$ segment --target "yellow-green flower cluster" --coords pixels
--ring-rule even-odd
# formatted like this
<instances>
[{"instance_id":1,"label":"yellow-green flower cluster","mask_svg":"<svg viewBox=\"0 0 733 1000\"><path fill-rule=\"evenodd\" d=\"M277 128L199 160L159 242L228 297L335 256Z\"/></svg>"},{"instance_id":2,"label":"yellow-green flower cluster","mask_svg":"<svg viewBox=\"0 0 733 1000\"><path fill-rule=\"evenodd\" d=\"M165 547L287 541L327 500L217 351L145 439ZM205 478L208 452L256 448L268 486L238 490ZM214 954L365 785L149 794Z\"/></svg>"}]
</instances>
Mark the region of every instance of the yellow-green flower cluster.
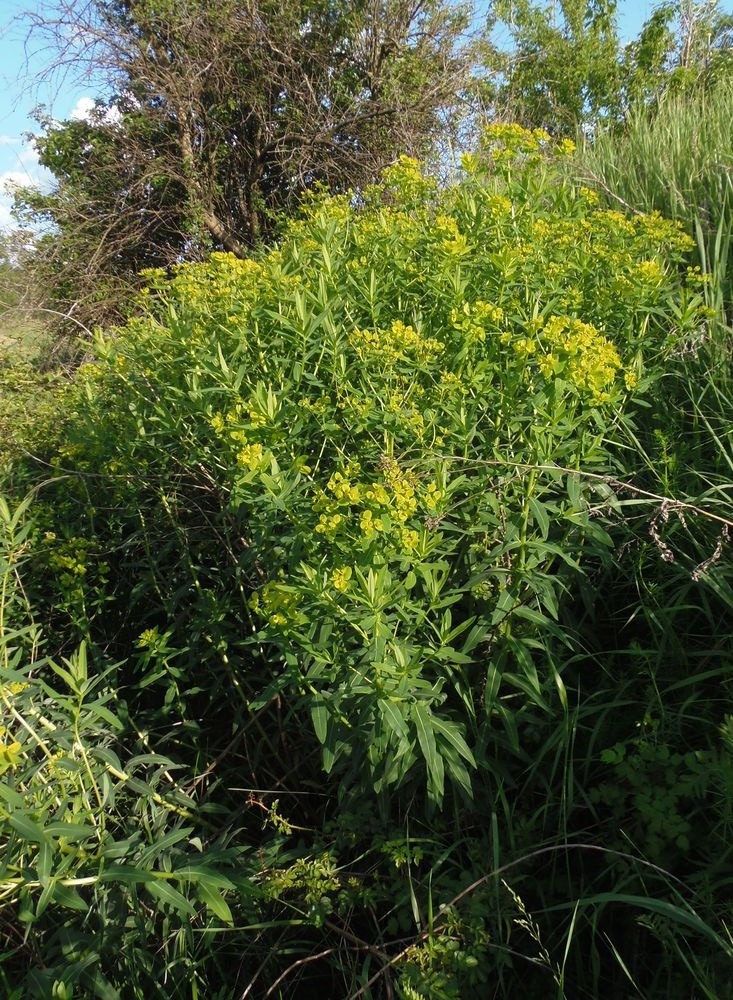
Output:
<instances>
[{"instance_id":1,"label":"yellow-green flower cluster","mask_svg":"<svg viewBox=\"0 0 733 1000\"><path fill-rule=\"evenodd\" d=\"M23 748L6 727L0 725L0 775L11 769L15 768L20 762ZM12 682L1 686L0 691L0 697L7 706L16 696L28 687L27 683L19 682Z\"/></svg>"},{"instance_id":2,"label":"yellow-green flower cluster","mask_svg":"<svg viewBox=\"0 0 733 1000\"><path fill-rule=\"evenodd\" d=\"M264 464L265 456L262 445L258 443L245 444L237 453L236 458L238 465L251 471L256 471Z\"/></svg>"},{"instance_id":3,"label":"yellow-green flower cluster","mask_svg":"<svg viewBox=\"0 0 733 1000\"><path fill-rule=\"evenodd\" d=\"M461 257L468 253L469 247L465 235L460 232L457 220L453 217L445 214L440 214L434 219L433 230L433 235L439 242L439 246L448 256Z\"/></svg>"},{"instance_id":4,"label":"yellow-green flower cluster","mask_svg":"<svg viewBox=\"0 0 733 1000\"><path fill-rule=\"evenodd\" d=\"M416 225L414 215L401 209L384 206L374 213L359 218L353 233L355 246L366 254L366 261L373 260L379 253L379 245L385 238L389 238L395 251L410 250L419 234L419 229Z\"/></svg>"},{"instance_id":5,"label":"yellow-green flower cluster","mask_svg":"<svg viewBox=\"0 0 733 1000\"><path fill-rule=\"evenodd\" d=\"M390 493L390 504L393 519L403 525L415 512L417 508L417 495L418 479L412 471L401 469L398 463L392 459L384 458L381 464L384 479Z\"/></svg>"},{"instance_id":6,"label":"yellow-green flower cluster","mask_svg":"<svg viewBox=\"0 0 733 1000\"><path fill-rule=\"evenodd\" d=\"M593 228L600 233L607 232L614 236L620 234L633 235L636 231L636 226L634 220L630 219L618 210L607 209L595 212L592 217Z\"/></svg>"},{"instance_id":7,"label":"yellow-green flower cluster","mask_svg":"<svg viewBox=\"0 0 733 1000\"><path fill-rule=\"evenodd\" d=\"M344 518L339 512L332 514L322 513L315 528L315 532L329 536L334 536L339 530Z\"/></svg>"},{"instance_id":8,"label":"yellow-green flower cluster","mask_svg":"<svg viewBox=\"0 0 733 1000\"><path fill-rule=\"evenodd\" d=\"M299 234L303 232L313 233L313 222L320 223L327 227L334 221L344 222L353 214L349 196L345 194L330 195L324 186L317 187L305 192L300 210L300 218L289 223L287 231L288 235ZM302 246L302 239L297 245Z\"/></svg>"},{"instance_id":9,"label":"yellow-green flower cluster","mask_svg":"<svg viewBox=\"0 0 733 1000\"><path fill-rule=\"evenodd\" d=\"M520 152L534 152L547 145L552 141L549 133L542 129L528 130L516 123L497 123L487 126L484 130L482 136L482 146L490 148L497 145Z\"/></svg>"},{"instance_id":10,"label":"yellow-green flower cluster","mask_svg":"<svg viewBox=\"0 0 733 1000\"><path fill-rule=\"evenodd\" d=\"M502 308L479 299L472 303L464 302L460 309L456 308L452 309L449 317L451 326L461 333L463 342L468 345L485 341L487 331L491 329L497 330L504 320L504 313Z\"/></svg>"},{"instance_id":11,"label":"yellow-green flower cluster","mask_svg":"<svg viewBox=\"0 0 733 1000\"><path fill-rule=\"evenodd\" d=\"M398 463L392 459L384 458L381 464L384 484L377 483L365 491L364 498L371 505L360 512L359 527L366 539L370 540L389 526L392 539L401 548L406 551L413 551L419 544L419 532L406 526L406 522L415 514L418 504L417 496L418 478L410 471L401 469Z\"/></svg>"},{"instance_id":12,"label":"yellow-green flower cluster","mask_svg":"<svg viewBox=\"0 0 733 1000\"><path fill-rule=\"evenodd\" d=\"M394 320L388 330L377 329L373 330L355 329L349 337L361 361L372 360L382 365L392 365L399 360L413 359L422 362L430 362L444 350L445 345L434 338L426 338L416 331L413 326L404 324L401 320Z\"/></svg>"},{"instance_id":13,"label":"yellow-green flower cluster","mask_svg":"<svg viewBox=\"0 0 733 1000\"><path fill-rule=\"evenodd\" d=\"M462 380L456 373L449 371L445 371L440 374L439 388L442 393L449 396L453 394L461 395L465 395L468 391L466 387L465 380Z\"/></svg>"},{"instance_id":14,"label":"yellow-green flower cluster","mask_svg":"<svg viewBox=\"0 0 733 1000\"><path fill-rule=\"evenodd\" d=\"M469 177L475 176L481 173L482 169L482 163L481 159L476 153L470 152L466 152L461 155L460 159L462 171Z\"/></svg>"},{"instance_id":15,"label":"yellow-green flower cluster","mask_svg":"<svg viewBox=\"0 0 733 1000\"><path fill-rule=\"evenodd\" d=\"M321 416L327 413L332 405L330 397L323 395L313 400L307 397L301 397L298 401L298 408L304 410L308 411L316 415Z\"/></svg>"},{"instance_id":16,"label":"yellow-green flower cluster","mask_svg":"<svg viewBox=\"0 0 733 1000\"><path fill-rule=\"evenodd\" d=\"M249 471L255 471L266 465L271 456L261 443L250 441L243 424L249 424L255 431L267 423L267 419L255 402L245 403L239 402L225 414L217 411L209 420L209 424L218 436L224 437L235 449L235 459L238 466Z\"/></svg>"},{"instance_id":17,"label":"yellow-green flower cluster","mask_svg":"<svg viewBox=\"0 0 733 1000\"><path fill-rule=\"evenodd\" d=\"M695 242L689 234L685 231L681 222L665 218L657 211L635 217L634 224L637 232L659 243L664 244L680 252L688 252L694 248Z\"/></svg>"},{"instance_id":18,"label":"yellow-green flower cluster","mask_svg":"<svg viewBox=\"0 0 733 1000\"><path fill-rule=\"evenodd\" d=\"M540 335L541 344L544 350L537 363L545 378L559 373L579 391L590 395L594 402L605 402L608 398L608 392L621 368L621 359L614 345L593 326L573 317L561 316L552 316L545 322Z\"/></svg>"},{"instance_id":19,"label":"yellow-green flower cluster","mask_svg":"<svg viewBox=\"0 0 733 1000\"><path fill-rule=\"evenodd\" d=\"M45 539L49 544L48 564L58 575L59 583L65 588L78 588L82 586L83 580L87 573L91 544L89 540L78 537L74 537L63 540L57 540L55 534L46 532ZM102 564L101 569L107 569L106 564Z\"/></svg>"},{"instance_id":20,"label":"yellow-green flower cluster","mask_svg":"<svg viewBox=\"0 0 733 1000\"><path fill-rule=\"evenodd\" d=\"M417 513L420 505L427 514L434 514L444 494L435 483L429 483L424 491L417 476L410 470L404 469L392 458L383 457L380 463L381 479L374 482L354 481L360 471L357 463L350 463L343 472L335 472L331 477L325 490L319 493L313 506L320 514L314 533L340 545L352 544L360 538L369 545L379 537L384 545L394 546L402 553L415 551L420 543L420 532L408 523ZM332 571L331 582L336 589L344 590L343 584L351 577L342 573L343 567L338 567Z\"/></svg>"},{"instance_id":21,"label":"yellow-green flower cluster","mask_svg":"<svg viewBox=\"0 0 733 1000\"><path fill-rule=\"evenodd\" d=\"M658 261L650 259L642 261L637 264L635 273L639 280L643 283L655 286L659 285L664 279L664 271Z\"/></svg>"},{"instance_id":22,"label":"yellow-green flower cluster","mask_svg":"<svg viewBox=\"0 0 733 1000\"><path fill-rule=\"evenodd\" d=\"M361 514L359 522L360 529L367 538L371 538L376 533L384 530L384 521L379 517L375 517L373 511L367 507Z\"/></svg>"},{"instance_id":23,"label":"yellow-green flower cluster","mask_svg":"<svg viewBox=\"0 0 733 1000\"><path fill-rule=\"evenodd\" d=\"M313 506L314 510L321 511L318 523L315 528L316 533L332 538L346 526L351 506L360 502L362 494L361 485L352 481L359 475L361 470L357 462L348 462L343 472L337 471L331 475L324 491L319 492ZM344 510L343 515L339 510Z\"/></svg>"},{"instance_id":24,"label":"yellow-green flower cluster","mask_svg":"<svg viewBox=\"0 0 733 1000\"><path fill-rule=\"evenodd\" d=\"M22 748L21 744L16 740L12 736L5 727L0 726L0 775L15 767L20 763Z\"/></svg>"},{"instance_id":25,"label":"yellow-green flower cluster","mask_svg":"<svg viewBox=\"0 0 733 1000\"><path fill-rule=\"evenodd\" d=\"M435 512L438 508L445 496L444 492L435 481L431 481L425 488L422 500L426 509L431 512Z\"/></svg>"},{"instance_id":26,"label":"yellow-green flower cluster","mask_svg":"<svg viewBox=\"0 0 733 1000\"><path fill-rule=\"evenodd\" d=\"M344 592L348 589L353 572L351 566L345 566L334 569L331 575L331 582L334 588L339 591Z\"/></svg>"},{"instance_id":27,"label":"yellow-green flower cluster","mask_svg":"<svg viewBox=\"0 0 733 1000\"><path fill-rule=\"evenodd\" d=\"M537 353L537 344L535 340L527 337L523 337L515 340L512 345L515 352L522 358L526 358ZM547 374L547 372L541 363L543 374Z\"/></svg>"},{"instance_id":28,"label":"yellow-green flower cluster","mask_svg":"<svg viewBox=\"0 0 733 1000\"><path fill-rule=\"evenodd\" d=\"M267 620L269 625L276 628L283 627L289 623L296 624L302 619L299 612L300 596L295 589L274 581L270 581L257 591L252 594L248 602L248 606L254 613Z\"/></svg>"},{"instance_id":29,"label":"yellow-green flower cluster","mask_svg":"<svg viewBox=\"0 0 733 1000\"><path fill-rule=\"evenodd\" d=\"M174 265L169 279L163 268L153 268L142 271L141 275L148 283L142 294L149 298L151 292L162 293L165 300L175 301L222 318L229 323L235 322L249 312L248 302L255 293L266 270L263 264L250 259L241 259L230 253L214 252L206 262Z\"/></svg>"},{"instance_id":30,"label":"yellow-green flower cluster","mask_svg":"<svg viewBox=\"0 0 733 1000\"><path fill-rule=\"evenodd\" d=\"M594 207L598 205L600 200L598 193L592 189L585 186L578 187L578 193L590 207Z\"/></svg>"},{"instance_id":31,"label":"yellow-green flower cluster","mask_svg":"<svg viewBox=\"0 0 733 1000\"><path fill-rule=\"evenodd\" d=\"M435 180L424 175L419 161L406 155L401 155L395 163L384 170L382 176L386 185L408 202L422 202L437 188Z\"/></svg>"},{"instance_id":32,"label":"yellow-green flower cluster","mask_svg":"<svg viewBox=\"0 0 733 1000\"><path fill-rule=\"evenodd\" d=\"M154 627L143 630L138 637L135 643L136 648L143 649L153 649L158 646L161 638L159 631L157 627Z\"/></svg>"},{"instance_id":33,"label":"yellow-green flower cluster","mask_svg":"<svg viewBox=\"0 0 733 1000\"><path fill-rule=\"evenodd\" d=\"M335 472L330 478L327 485L328 491L332 493L336 500L343 504L354 504L359 503L361 496L361 491L358 484L353 484L349 474L344 475L340 472ZM358 467L350 474L358 473Z\"/></svg>"},{"instance_id":34,"label":"yellow-green flower cluster","mask_svg":"<svg viewBox=\"0 0 733 1000\"><path fill-rule=\"evenodd\" d=\"M481 138L480 147L494 163L506 165L521 161L523 165L529 165L537 161L542 154L552 153L557 156L569 156L575 151L575 144L570 140L564 139L557 143L553 143L551 136L543 129L528 130L514 123L490 125L485 129Z\"/></svg>"},{"instance_id":35,"label":"yellow-green flower cluster","mask_svg":"<svg viewBox=\"0 0 733 1000\"><path fill-rule=\"evenodd\" d=\"M394 414L399 418L400 426L413 432L419 440L423 438L425 429L425 418L422 412L407 399L404 391L394 391L389 394L386 408L389 413ZM415 387L414 395L419 397L421 393L417 391L418 387Z\"/></svg>"}]
</instances>

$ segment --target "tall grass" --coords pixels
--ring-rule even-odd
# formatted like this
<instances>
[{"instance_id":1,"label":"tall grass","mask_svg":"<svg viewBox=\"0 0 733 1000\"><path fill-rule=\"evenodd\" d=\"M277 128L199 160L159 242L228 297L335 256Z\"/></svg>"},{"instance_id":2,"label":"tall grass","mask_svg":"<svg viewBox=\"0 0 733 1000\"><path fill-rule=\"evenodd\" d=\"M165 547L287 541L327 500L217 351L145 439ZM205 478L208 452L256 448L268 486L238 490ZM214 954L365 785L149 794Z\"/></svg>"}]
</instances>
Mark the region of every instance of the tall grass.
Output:
<instances>
[{"instance_id":1,"label":"tall grass","mask_svg":"<svg viewBox=\"0 0 733 1000\"><path fill-rule=\"evenodd\" d=\"M624 135L602 134L581 145L573 169L611 205L635 213L657 212L677 220L695 240L700 267L705 275L700 290L710 311L705 335L695 343L687 343L665 361L665 374L658 384L657 405L649 408L630 445L627 473L639 483L638 471L641 466L654 490L673 499L696 503L723 518L733 518L733 498L729 486L733 464L733 441L730 417L733 388L733 354L730 328L733 312L733 79L723 79L711 88L689 95L670 96L655 110L639 110L632 115Z\"/></svg>"},{"instance_id":2,"label":"tall grass","mask_svg":"<svg viewBox=\"0 0 733 1000\"><path fill-rule=\"evenodd\" d=\"M656 211L683 222L696 240L701 267L710 277L706 293L707 301L724 323L733 319L733 146L731 124L733 120L733 80L723 79L712 88L698 92L694 96L676 95L668 97L655 110L637 109L630 117L626 132L621 136L610 133L600 134L581 145L576 165L582 177L598 188L615 207L645 212Z\"/></svg>"},{"instance_id":3,"label":"tall grass","mask_svg":"<svg viewBox=\"0 0 733 1000\"><path fill-rule=\"evenodd\" d=\"M601 753L614 779L592 790L593 803L617 812L622 837L645 857L680 877L711 905L707 917L722 916L730 871L731 808L709 808L729 797L733 768L729 728L733 695L733 643L729 624L733 619L733 486L733 358L731 328L733 313L733 81L722 81L708 91L665 99L657 109L635 112L624 135L602 134L580 145L574 168L609 206L627 213L659 212L680 222L696 242L698 262L706 278L700 289L710 313L705 334L665 358L650 406L637 415L637 424L619 454L619 476L658 497L650 502L628 492L617 536L617 566L597 578L584 623L589 645L605 675L607 703L624 707L615 724L617 744ZM724 968L695 961L688 967L702 996L723 996ZM585 700L589 747L577 759L591 760L594 735L593 702ZM653 989L670 995L671 984L658 979ZM683 962L693 959L677 942L673 947ZM605 740L614 727L603 724Z\"/></svg>"}]
</instances>

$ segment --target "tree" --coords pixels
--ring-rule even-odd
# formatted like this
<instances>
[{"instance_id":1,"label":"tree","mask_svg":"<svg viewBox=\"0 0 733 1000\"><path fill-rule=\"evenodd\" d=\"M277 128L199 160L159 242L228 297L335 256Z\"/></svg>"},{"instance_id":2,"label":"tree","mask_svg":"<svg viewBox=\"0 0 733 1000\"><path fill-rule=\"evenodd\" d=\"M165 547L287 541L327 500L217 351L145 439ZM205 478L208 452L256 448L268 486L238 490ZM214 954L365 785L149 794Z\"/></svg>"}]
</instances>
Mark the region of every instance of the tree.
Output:
<instances>
[{"instance_id":1,"label":"tree","mask_svg":"<svg viewBox=\"0 0 733 1000\"><path fill-rule=\"evenodd\" d=\"M511 47L499 55L492 69L500 73L501 80L496 93L496 103L502 115L530 128L542 128L557 136L572 136L579 126L590 120L596 121L615 118L619 112L620 45L616 28L616 0L561 0L557 3L539 4L533 0L498 0L494 7L494 13L511 37Z\"/></svg>"},{"instance_id":2,"label":"tree","mask_svg":"<svg viewBox=\"0 0 733 1000\"><path fill-rule=\"evenodd\" d=\"M489 67L500 81L493 86L494 105L500 114L531 128L543 128L557 136L573 136L579 128L590 133L601 127L622 128L632 108L655 106L663 94L707 85L730 69L733 16L720 13L719 0L676 0L656 8L635 40L622 46L617 25L617 0L558 0L552 3L539 3L534 0L496 0L492 14L509 34L511 43L503 52L495 50Z\"/></svg>"},{"instance_id":3,"label":"tree","mask_svg":"<svg viewBox=\"0 0 733 1000\"><path fill-rule=\"evenodd\" d=\"M400 153L422 155L444 135L471 66L468 8L442 0L219 0L55 0L51 7L30 18L32 36L57 47L57 66L89 69L103 84L107 95L87 122L44 122L37 142L41 163L53 172L58 184L50 196L23 194L26 218L50 223L50 237L41 243L46 267L66 309L82 299L76 312L84 318L92 287L106 301L105 282L130 282L140 268L196 257L215 247L243 255L275 233L279 214L293 210L306 190L320 183L335 191L364 186Z\"/></svg>"},{"instance_id":4,"label":"tree","mask_svg":"<svg viewBox=\"0 0 733 1000\"><path fill-rule=\"evenodd\" d=\"M42 133L35 138L40 163L54 175L57 186L49 193L30 188L17 193L15 211L18 220L35 233L21 254L28 272L37 274L36 288L46 288L46 301L41 304L57 315L59 327L77 336L81 330L115 318L138 284L137 272L146 267L165 267L183 255L186 247L186 192L182 185L164 174L156 175L156 166L165 152L165 135L161 129L150 130L144 116L131 109L120 126L107 117L102 105L88 119L60 123L41 117ZM150 143L148 156L140 156L144 143Z\"/></svg>"}]
</instances>

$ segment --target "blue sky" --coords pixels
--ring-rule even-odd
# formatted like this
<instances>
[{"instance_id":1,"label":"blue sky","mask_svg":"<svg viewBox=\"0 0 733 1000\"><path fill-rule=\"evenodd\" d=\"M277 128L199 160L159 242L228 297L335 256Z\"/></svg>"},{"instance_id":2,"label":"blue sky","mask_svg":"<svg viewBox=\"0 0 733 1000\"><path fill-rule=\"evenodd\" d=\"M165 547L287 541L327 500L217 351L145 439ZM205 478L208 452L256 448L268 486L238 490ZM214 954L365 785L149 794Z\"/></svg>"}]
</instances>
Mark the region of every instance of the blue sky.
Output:
<instances>
[{"instance_id":1,"label":"blue sky","mask_svg":"<svg viewBox=\"0 0 733 1000\"><path fill-rule=\"evenodd\" d=\"M23 141L23 135L35 127L30 115L37 102L45 104L54 117L61 119L83 114L93 103L94 90L70 79L59 80L36 91L29 87L28 73L25 67L26 55L23 31L12 19L35 6L35 0L0 0L0 229L11 223L9 212L12 198L5 189L8 182L39 184L49 183L39 166L32 145ZM637 35L641 26L658 3L645 0L620 0L618 7L620 31L623 40L630 40ZM41 52L32 62L32 71L42 71L46 57ZM720 9L733 13L733 0L724 0Z\"/></svg>"}]
</instances>

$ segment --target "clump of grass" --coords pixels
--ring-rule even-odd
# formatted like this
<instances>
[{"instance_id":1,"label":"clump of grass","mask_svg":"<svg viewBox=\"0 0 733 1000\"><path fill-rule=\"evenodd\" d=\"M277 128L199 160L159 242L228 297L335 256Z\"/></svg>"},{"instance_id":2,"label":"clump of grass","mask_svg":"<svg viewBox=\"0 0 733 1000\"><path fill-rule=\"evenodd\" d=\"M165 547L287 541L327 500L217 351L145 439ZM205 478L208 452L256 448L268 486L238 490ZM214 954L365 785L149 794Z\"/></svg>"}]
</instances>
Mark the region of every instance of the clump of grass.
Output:
<instances>
[{"instance_id":1,"label":"clump of grass","mask_svg":"<svg viewBox=\"0 0 733 1000\"><path fill-rule=\"evenodd\" d=\"M0 364L6 366L21 362L43 364L48 348L48 334L43 311L35 305L39 297L24 268L11 261L11 253L4 249L0 240Z\"/></svg>"}]
</instances>

